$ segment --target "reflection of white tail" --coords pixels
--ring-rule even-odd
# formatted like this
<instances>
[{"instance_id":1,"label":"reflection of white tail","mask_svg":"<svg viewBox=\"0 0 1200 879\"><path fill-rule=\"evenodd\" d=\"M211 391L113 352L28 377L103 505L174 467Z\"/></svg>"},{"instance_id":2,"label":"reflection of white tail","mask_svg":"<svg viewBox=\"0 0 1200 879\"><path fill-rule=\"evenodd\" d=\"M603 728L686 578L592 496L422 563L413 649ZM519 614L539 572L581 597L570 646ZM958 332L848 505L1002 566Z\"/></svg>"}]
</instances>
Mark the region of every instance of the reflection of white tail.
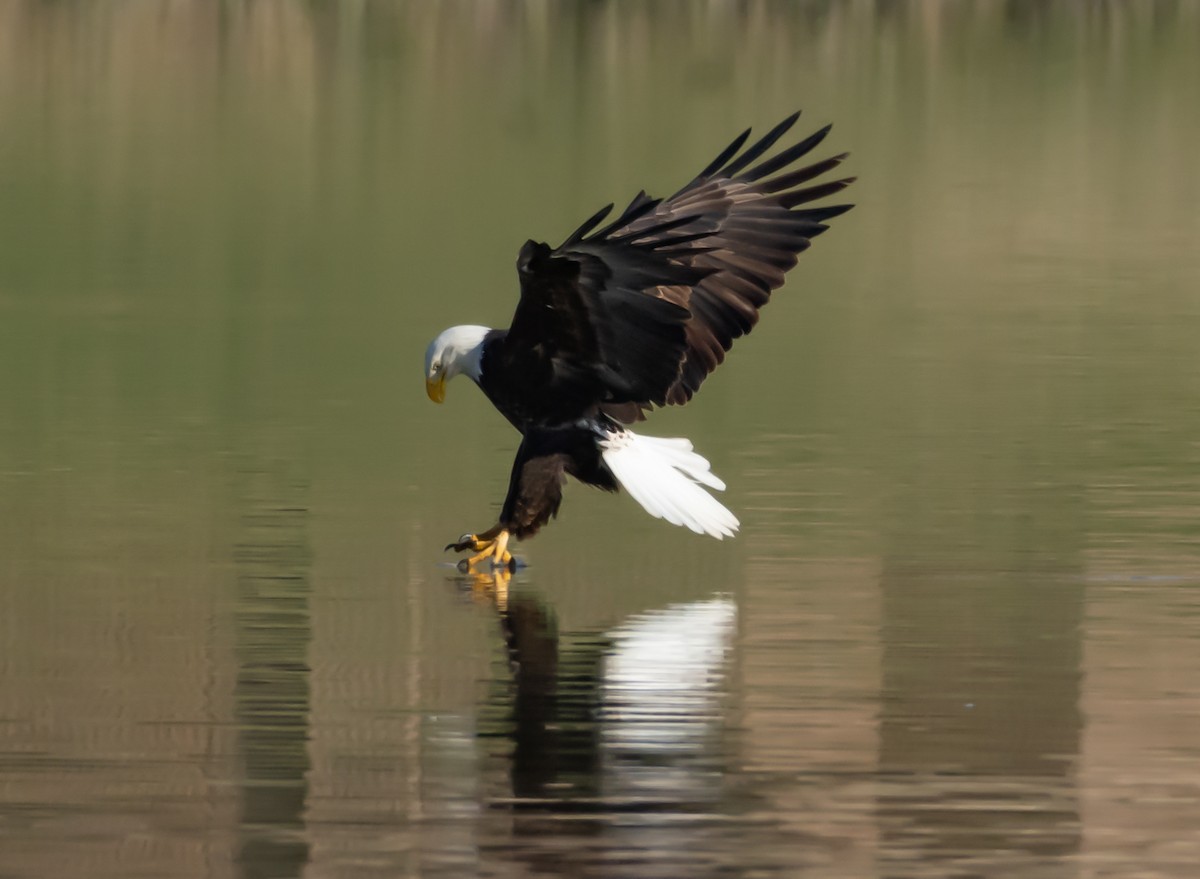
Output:
<instances>
[{"instance_id":1,"label":"reflection of white tail","mask_svg":"<svg viewBox=\"0 0 1200 879\"><path fill-rule=\"evenodd\" d=\"M719 539L734 535L739 526L739 520L700 485L723 491L725 484L711 472L709 462L693 450L692 442L684 438L664 438L641 436L627 430L607 433L599 442L603 460L622 487L652 516Z\"/></svg>"}]
</instances>

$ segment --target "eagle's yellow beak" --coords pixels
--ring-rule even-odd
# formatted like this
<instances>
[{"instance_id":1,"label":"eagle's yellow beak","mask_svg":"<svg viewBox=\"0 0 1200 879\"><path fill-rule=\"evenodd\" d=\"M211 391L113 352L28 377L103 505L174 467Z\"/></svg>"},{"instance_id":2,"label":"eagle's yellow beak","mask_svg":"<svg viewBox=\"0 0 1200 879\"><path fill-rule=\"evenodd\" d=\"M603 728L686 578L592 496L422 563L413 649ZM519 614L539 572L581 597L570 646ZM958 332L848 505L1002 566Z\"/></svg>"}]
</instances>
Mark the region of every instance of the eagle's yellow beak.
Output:
<instances>
[{"instance_id":1,"label":"eagle's yellow beak","mask_svg":"<svg viewBox=\"0 0 1200 879\"><path fill-rule=\"evenodd\" d=\"M427 394L432 401L439 404L443 402L445 397L445 380L444 376L440 375L434 379L427 378L426 383Z\"/></svg>"}]
</instances>

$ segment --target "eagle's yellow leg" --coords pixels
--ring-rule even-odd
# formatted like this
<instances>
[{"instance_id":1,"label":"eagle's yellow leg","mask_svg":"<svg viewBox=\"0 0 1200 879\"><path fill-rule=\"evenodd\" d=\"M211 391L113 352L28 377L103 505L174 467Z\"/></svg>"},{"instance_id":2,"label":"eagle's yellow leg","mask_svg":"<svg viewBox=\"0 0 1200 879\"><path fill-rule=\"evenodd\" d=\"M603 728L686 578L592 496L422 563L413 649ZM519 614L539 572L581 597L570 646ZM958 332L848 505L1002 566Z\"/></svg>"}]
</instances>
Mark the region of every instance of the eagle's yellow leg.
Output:
<instances>
[{"instance_id":1,"label":"eagle's yellow leg","mask_svg":"<svg viewBox=\"0 0 1200 879\"><path fill-rule=\"evenodd\" d=\"M498 536L493 551L494 563L507 566L512 560L512 555L507 548L511 533L506 530L502 530Z\"/></svg>"},{"instance_id":2,"label":"eagle's yellow leg","mask_svg":"<svg viewBox=\"0 0 1200 879\"><path fill-rule=\"evenodd\" d=\"M509 566L514 558L507 548L511 533L498 524L492 528L478 534L464 534L460 540L447 546L447 550L453 549L458 552L471 551L477 554L459 562L460 568L465 571L472 570L476 563L490 558L493 566Z\"/></svg>"},{"instance_id":3,"label":"eagle's yellow leg","mask_svg":"<svg viewBox=\"0 0 1200 879\"><path fill-rule=\"evenodd\" d=\"M476 563L491 556L493 566L506 565L511 561L512 557L507 549L507 545L510 538L510 532L501 528L494 538L479 540L481 551L467 560L468 569Z\"/></svg>"}]
</instances>

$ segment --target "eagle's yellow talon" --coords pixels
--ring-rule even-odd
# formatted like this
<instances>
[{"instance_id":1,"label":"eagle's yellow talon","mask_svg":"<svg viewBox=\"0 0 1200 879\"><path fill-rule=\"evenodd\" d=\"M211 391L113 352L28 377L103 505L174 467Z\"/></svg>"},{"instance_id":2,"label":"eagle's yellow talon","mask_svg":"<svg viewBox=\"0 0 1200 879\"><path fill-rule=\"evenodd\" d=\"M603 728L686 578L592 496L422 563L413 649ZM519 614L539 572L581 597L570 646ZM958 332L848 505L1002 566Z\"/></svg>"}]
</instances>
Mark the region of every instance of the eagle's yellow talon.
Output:
<instances>
[{"instance_id":1,"label":"eagle's yellow talon","mask_svg":"<svg viewBox=\"0 0 1200 879\"><path fill-rule=\"evenodd\" d=\"M511 535L508 531L498 527L480 535L464 534L459 542L447 546L447 550L452 549L461 552L469 550L477 554L459 562L458 567L464 571L472 571L476 563L490 558L494 567L510 567L514 556L506 548Z\"/></svg>"},{"instance_id":2,"label":"eagle's yellow talon","mask_svg":"<svg viewBox=\"0 0 1200 879\"><path fill-rule=\"evenodd\" d=\"M468 568L472 568L476 563L492 555L492 549L491 542L487 542L489 543L479 552L475 555L470 557L467 561Z\"/></svg>"}]
</instances>

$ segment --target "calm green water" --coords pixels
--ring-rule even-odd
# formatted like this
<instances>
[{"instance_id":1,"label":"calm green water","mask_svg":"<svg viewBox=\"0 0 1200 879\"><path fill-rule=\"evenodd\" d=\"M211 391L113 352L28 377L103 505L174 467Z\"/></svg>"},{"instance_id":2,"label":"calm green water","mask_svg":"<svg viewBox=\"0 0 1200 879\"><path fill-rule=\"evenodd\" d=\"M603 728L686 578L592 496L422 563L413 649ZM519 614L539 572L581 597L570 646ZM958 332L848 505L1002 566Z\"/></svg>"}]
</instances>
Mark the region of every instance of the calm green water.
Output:
<instances>
[{"instance_id":1,"label":"calm green water","mask_svg":"<svg viewBox=\"0 0 1200 879\"><path fill-rule=\"evenodd\" d=\"M0 5L0 874L6 877L559 876L1192 877L1200 857L1200 498L1200 6L1189 3L449 3L145 2ZM762 129L801 106L803 128L835 122L828 153L850 150L856 207L806 255L755 331L687 409L658 413L647 432L691 436L727 483L742 535L720 544L648 519L631 501L572 486L560 520L519 550L530 566L500 591L448 568L441 546L465 530L489 526L502 498L517 437L468 382L455 382L442 408L425 400L420 363L427 340L452 322L506 323L516 297L515 252L528 236L555 242L602 203L675 190L747 124Z\"/></svg>"}]
</instances>

